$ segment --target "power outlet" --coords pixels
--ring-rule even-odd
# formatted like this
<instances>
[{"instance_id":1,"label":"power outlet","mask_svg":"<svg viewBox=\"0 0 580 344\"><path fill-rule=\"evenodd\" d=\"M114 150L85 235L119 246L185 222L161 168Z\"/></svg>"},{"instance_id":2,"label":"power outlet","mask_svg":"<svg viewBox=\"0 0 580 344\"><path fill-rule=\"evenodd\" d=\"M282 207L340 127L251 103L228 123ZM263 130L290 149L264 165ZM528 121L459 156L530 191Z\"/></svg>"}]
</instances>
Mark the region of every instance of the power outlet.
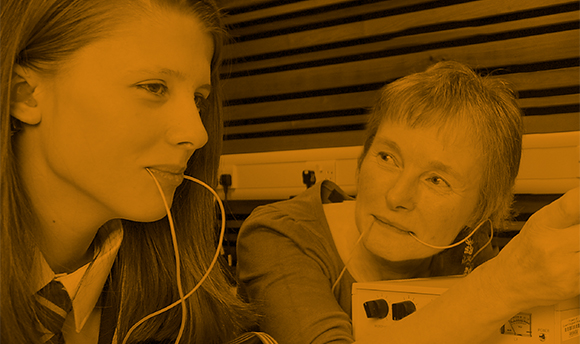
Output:
<instances>
[{"instance_id":1,"label":"power outlet","mask_svg":"<svg viewBox=\"0 0 580 344\"><path fill-rule=\"evenodd\" d=\"M312 161L306 162L305 169L315 171L316 181L318 182L324 180L329 180L335 182L336 180L336 160L325 160L323 161Z\"/></svg>"},{"instance_id":2,"label":"power outlet","mask_svg":"<svg viewBox=\"0 0 580 344\"><path fill-rule=\"evenodd\" d=\"M228 165L220 164L220 166L218 170L218 176L225 174L227 174L231 175L231 177L232 183L229 188L234 189L238 187L238 182L237 169L235 165ZM218 188L222 188L222 186L218 184Z\"/></svg>"}]
</instances>

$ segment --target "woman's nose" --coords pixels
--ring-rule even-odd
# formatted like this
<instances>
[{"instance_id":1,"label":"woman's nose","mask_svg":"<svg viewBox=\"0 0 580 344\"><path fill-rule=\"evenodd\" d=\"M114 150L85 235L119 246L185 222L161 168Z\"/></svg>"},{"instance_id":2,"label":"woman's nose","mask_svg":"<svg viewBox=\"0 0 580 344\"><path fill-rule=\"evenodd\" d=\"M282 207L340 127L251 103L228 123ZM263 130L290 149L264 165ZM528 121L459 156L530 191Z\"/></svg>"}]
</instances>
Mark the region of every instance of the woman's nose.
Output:
<instances>
[{"instance_id":1,"label":"woman's nose","mask_svg":"<svg viewBox=\"0 0 580 344\"><path fill-rule=\"evenodd\" d=\"M204 146L208 140L208 134L203 123L200 114L200 112L192 96L191 101L183 101L179 102L170 110L173 114L169 116L171 120L168 129L166 137L168 142L173 145L180 145L190 149L198 149Z\"/></svg>"},{"instance_id":2,"label":"woman's nose","mask_svg":"<svg viewBox=\"0 0 580 344\"><path fill-rule=\"evenodd\" d=\"M417 182L411 176L407 176L402 173L393 182L387 190L385 197L388 208L393 211L409 210L413 210L416 204L416 200L419 192Z\"/></svg>"}]
</instances>

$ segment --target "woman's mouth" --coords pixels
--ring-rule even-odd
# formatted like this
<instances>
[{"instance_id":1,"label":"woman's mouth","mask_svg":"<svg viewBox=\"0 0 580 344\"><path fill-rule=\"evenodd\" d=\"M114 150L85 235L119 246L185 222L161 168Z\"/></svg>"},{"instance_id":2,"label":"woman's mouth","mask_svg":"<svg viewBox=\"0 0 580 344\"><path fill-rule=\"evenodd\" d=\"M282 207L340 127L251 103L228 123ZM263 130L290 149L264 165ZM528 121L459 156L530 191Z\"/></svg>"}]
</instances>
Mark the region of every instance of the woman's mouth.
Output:
<instances>
[{"instance_id":1,"label":"woman's mouth","mask_svg":"<svg viewBox=\"0 0 580 344\"><path fill-rule=\"evenodd\" d=\"M409 235L410 233L414 234L414 232L407 230L402 226L398 224L392 222L384 218L373 215L372 215L376 222L377 222L382 226L400 233L403 234Z\"/></svg>"}]
</instances>

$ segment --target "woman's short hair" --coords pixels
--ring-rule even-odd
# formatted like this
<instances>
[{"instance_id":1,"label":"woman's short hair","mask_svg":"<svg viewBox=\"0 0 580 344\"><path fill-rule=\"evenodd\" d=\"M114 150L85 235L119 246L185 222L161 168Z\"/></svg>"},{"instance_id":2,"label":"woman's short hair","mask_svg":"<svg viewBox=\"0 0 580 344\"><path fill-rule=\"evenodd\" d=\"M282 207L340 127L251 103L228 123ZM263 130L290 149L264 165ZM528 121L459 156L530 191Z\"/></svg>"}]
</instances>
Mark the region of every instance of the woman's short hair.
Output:
<instances>
[{"instance_id":1,"label":"woman's short hair","mask_svg":"<svg viewBox=\"0 0 580 344\"><path fill-rule=\"evenodd\" d=\"M474 145L480 152L483 173L480 188L478 204L468 224L474 225L483 220L490 219L496 228L504 225L504 221L510 217L511 205L513 201L513 187L519 168L523 130L522 113L516 102L516 92L500 79L490 76L480 76L467 66L453 61L443 61L432 66L423 72L409 75L388 84L380 90L379 98L372 109L367 124L365 141L358 165L360 167L372 144L379 127L384 123L394 123L401 124L414 128L430 128L435 127L441 130L464 130L472 140L465 143Z\"/></svg>"}]
</instances>

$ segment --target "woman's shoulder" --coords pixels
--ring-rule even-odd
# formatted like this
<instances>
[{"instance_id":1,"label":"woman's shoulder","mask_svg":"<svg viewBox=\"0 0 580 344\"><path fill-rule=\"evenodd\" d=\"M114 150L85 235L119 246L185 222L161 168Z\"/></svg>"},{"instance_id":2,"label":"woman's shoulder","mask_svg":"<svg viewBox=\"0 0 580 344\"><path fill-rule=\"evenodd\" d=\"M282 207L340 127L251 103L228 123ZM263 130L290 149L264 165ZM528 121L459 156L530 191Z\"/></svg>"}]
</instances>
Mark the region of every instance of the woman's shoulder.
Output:
<instances>
[{"instance_id":1,"label":"woman's shoulder","mask_svg":"<svg viewBox=\"0 0 580 344\"><path fill-rule=\"evenodd\" d=\"M326 245L333 240L324 212L323 206L332 190L341 190L329 180L318 183L291 199L272 203L256 208L243 223L238 236L238 242L257 240L262 242L269 239L276 240L281 237L289 239L298 244L310 247ZM338 200L339 196L333 195L334 199Z\"/></svg>"},{"instance_id":2,"label":"woman's shoulder","mask_svg":"<svg viewBox=\"0 0 580 344\"><path fill-rule=\"evenodd\" d=\"M305 237L315 235L314 232L319 232L325 223L320 223L323 219L323 212L320 200L320 185L315 185L293 198L288 200L280 201L258 207L252 211L250 215L243 223L241 227L238 239L242 241L248 236L253 236L263 233L275 233L282 236L292 238L293 241L302 241Z\"/></svg>"},{"instance_id":3,"label":"woman's shoulder","mask_svg":"<svg viewBox=\"0 0 580 344\"><path fill-rule=\"evenodd\" d=\"M325 180L316 184L288 200L279 201L258 207L252 211L246 222L251 223L255 221L279 220L286 221L319 221L324 218L324 212L321 204L339 202L346 199L351 199L338 186L329 180Z\"/></svg>"}]
</instances>

